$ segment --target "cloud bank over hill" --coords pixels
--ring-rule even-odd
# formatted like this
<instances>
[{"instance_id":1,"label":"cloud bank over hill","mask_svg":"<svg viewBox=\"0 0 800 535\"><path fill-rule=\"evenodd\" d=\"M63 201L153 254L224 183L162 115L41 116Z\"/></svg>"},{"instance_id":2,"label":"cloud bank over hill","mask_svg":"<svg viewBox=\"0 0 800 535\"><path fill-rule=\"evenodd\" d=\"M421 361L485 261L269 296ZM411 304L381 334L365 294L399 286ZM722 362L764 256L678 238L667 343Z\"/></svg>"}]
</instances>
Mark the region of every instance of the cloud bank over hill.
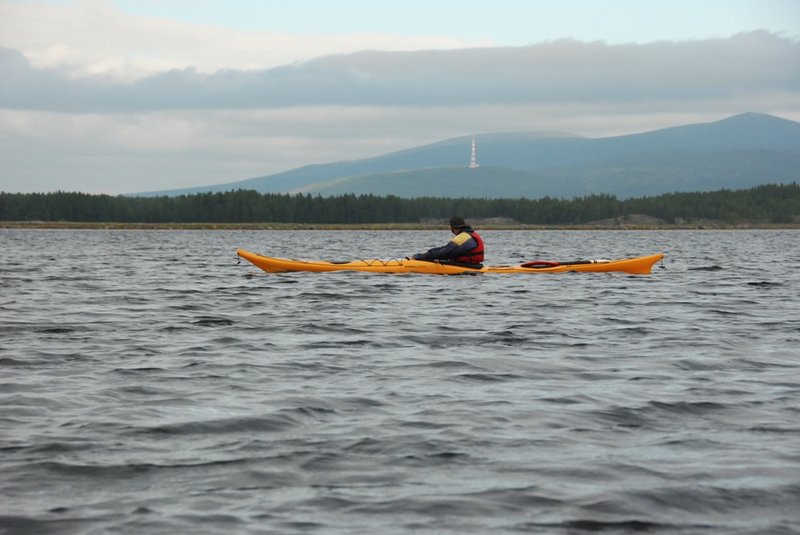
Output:
<instances>
[{"instance_id":1,"label":"cloud bank over hill","mask_svg":"<svg viewBox=\"0 0 800 535\"><path fill-rule=\"evenodd\" d=\"M67 112L137 112L170 110L267 109L307 106L402 107L543 104L566 105L601 105L649 103L668 109L693 103L784 98L787 104L796 103L800 86L800 42L764 32L752 32L727 38L697 41L617 45L562 40L521 47L484 48L401 52L368 51L324 57L263 70L252 71L228 69L205 74L193 68L171 70L124 84L99 75L76 78L55 70L35 69L19 51L4 49L0 52L0 68L5 80L0 93L0 105L4 108Z\"/></svg>"}]
</instances>

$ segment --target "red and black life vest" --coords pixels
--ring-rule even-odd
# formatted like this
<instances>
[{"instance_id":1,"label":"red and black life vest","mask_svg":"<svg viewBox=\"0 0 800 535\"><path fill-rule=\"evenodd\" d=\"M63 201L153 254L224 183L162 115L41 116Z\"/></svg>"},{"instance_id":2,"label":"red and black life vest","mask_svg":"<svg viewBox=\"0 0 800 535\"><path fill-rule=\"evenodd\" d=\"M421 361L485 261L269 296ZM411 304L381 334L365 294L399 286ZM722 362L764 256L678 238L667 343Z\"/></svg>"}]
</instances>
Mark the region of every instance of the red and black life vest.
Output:
<instances>
[{"instance_id":1,"label":"red and black life vest","mask_svg":"<svg viewBox=\"0 0 800 535\"><path fill-rule=\"evenodd\" d=\"M466 254L458 257L453 260L456 262L470 264L481 264L484 260L484 243L481 237L474 231L468 232L471 237L475 239L477 243L476 247L475 247Z\"/></svg>"}]
</instances>

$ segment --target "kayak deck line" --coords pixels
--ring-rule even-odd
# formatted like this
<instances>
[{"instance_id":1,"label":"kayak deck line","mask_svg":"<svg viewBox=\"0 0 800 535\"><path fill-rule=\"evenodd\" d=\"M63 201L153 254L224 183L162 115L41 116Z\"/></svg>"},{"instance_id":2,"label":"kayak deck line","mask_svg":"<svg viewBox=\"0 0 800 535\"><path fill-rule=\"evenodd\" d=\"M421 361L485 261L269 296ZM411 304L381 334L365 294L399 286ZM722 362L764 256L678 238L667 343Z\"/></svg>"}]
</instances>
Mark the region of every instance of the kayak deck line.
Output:
<instances>
[{"instance_id":1,"label":"kayak deck line","mask_svg":"<svg viewBox=\"0 0 800 535\"><path fill-rule=\"evenodd\" d=\"M495 273L502 274L583 272L581 273L618 272L633 274L650 274L653 265L664 257L664 253L657 253L652 255L614 260L578 260L564 263L543 261L537 261L516 265L503 265L495 266L454 264L445 262L404 258L380 259L362 259L350 261L336 262L321 260L300 260L266 256L236 248L236 254L267 273L354 271L385 273L461 274L472 273Z\"/></svg>"}]
</instances>

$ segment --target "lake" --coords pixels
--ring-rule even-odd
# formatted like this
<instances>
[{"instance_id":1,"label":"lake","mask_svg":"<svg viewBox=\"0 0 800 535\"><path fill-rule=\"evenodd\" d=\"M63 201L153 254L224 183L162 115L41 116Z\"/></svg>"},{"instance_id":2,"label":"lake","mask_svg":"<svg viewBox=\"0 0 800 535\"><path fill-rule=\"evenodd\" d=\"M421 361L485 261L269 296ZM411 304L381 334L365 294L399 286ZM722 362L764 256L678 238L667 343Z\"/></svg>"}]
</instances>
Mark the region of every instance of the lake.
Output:
<instances>
[{"instance_id":1,"label":"lake","mask_svg":"<svg viewBox=\"0 0 800 535\"><path fill-rule=\"evenodd\" d=\"M443 276L354 273L267 274L234 256L237 247L273 256L336 260L401 257L445 243L449 231L250 231L0 230L0 533L68 533L552 533L631 532L737 534L800 533L800 230L710 231L486 231L487 264L667 254L651 275L593 274Z\"/></svg>"}]
</instances>

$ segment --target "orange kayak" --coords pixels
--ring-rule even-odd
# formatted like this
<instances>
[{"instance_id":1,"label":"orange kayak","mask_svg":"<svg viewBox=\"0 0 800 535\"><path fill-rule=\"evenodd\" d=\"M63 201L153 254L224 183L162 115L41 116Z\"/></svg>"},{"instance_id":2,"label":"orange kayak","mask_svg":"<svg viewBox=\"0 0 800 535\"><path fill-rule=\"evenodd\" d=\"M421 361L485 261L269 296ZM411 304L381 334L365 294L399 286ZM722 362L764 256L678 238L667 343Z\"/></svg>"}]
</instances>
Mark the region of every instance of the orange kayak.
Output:
<instances>
[{"instance_id":1,"label":"orange kayak","mask_svg":"<svg viewBox=\"0 0 800 535\"><path fill-rule=\"evenodd\" d=\"M567 262L552 262L542 261L525 263L517 265L495 266L470 266L445 262L407 259L366 259L343 262L299 260L264 256L241 249L236 249L237 255L263 270L271 273L294 272L314 272L355 271L385 273L461 274L470 273L494 273L507 274L530 273L553 273L576 272L590 273L605 272L621 272L631 274L650 274L653 265L665 256L660 253L647 256L614 260L583 260Z\"/></svg>"}]
</instances>

